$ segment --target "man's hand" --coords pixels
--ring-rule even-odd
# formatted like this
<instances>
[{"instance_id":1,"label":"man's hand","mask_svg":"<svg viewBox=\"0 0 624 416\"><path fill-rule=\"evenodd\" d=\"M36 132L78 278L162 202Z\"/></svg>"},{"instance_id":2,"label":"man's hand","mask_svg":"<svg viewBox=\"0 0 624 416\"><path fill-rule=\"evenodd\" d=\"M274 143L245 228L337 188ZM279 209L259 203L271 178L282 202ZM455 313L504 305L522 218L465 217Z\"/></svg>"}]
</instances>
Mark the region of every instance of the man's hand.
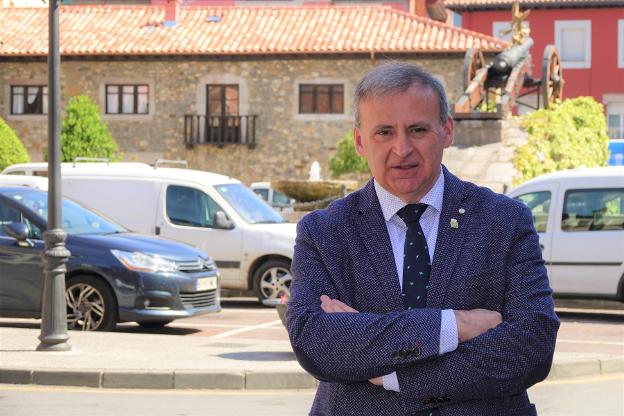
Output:
<instances>
[{"instance_id":1,"label":"man's hand","mask_svg":"<svg viewBox=\"0 0 624 416\"><path fill-rule=\"evenodd\" d=\"M358 311L342 302L336 299L332 299L325 295L320 296L321 303L321 307L323 311L327 313L342 312L346 312L357 313ZM383 377L375 377L377 378L370 379L369 382L377 386L383 386Z\"/></svg>"},{"instance_id":2,"label":"man's hand","mask_svg":"<svg viewBox=\"0 0 624 416\"><path fill-rule=\"evenodd\" d=\"M454 310L457 325L459 342L464 342L478 336L495 327L502 322L502 317L500 313L484 309L475 309L471 310Z\"/></svg>"},{"instance_id":3,"label":"man's hand","mask_svg":"<svg viewBox=\"0 0 624 416\"><path fill-rule=\"evenodd\" d=\"M338 300L329 298L327 295L323 295L320 297L321 303L321 307L325 313L343 312L358 312L358 311Z\"/></svg>"}]
</instances>

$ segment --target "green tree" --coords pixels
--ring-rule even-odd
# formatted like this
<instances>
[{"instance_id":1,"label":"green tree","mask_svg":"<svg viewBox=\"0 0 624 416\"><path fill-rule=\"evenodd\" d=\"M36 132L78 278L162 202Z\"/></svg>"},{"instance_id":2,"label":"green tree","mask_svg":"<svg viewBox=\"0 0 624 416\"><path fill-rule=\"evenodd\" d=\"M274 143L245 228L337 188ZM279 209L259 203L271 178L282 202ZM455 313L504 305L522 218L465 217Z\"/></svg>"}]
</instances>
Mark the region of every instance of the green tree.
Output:
<instances>
[{"instance_id":1,"label":"green tree","mask_svg":"<svg viewBox=\"0 0 624 416\"><path fill-rule=\"evenodd\" d=\"M329 168L332 174L332 176L337 177L345 173L369 173L369 168L367 162L364 158L357 154L354 143L353 131L350 131L339 140L336 154L329 160Z\"/></svg>"},{"instance_id":2,"label":"green tree","mask_svg":"<svg viewBox=\"0 0 624 416\"><path fill-rule=\"evenodd\" d=\"M555 171L580 167L606 166L608 162L608 140L605 117L602 105L590 97L578 97L555 104L551 109L544 109L522 116L521 125L529 134L527 143L517 148L513 161L517 174L513 182L517 184L543 174Z\"/></svg>"},{"instance_id":3,"label":"green tree","mask_svg":"<svg viewBox=\"0 0 624 416\"><path fill-rule=\"evenodd\" d=\"M72 161L77 157L90 157L107 158L112 161L120 159L119 150L118 146L111 134L106 123L101 120L100 111L96 103L88 96L82 95L70 98L65 117L62 124L61 131L61 145L62 161L67 162Z\"/></svg>"},{"instance_id":4,"label":"green tree","mask_svg":"<svg viewBox=\"0 0 624 416\"><path fill-rule=\"evenodd\" d=\"M25 148L12 128L0 117L0 171L9 166L18 163L27 163L31 161Z\"/></svg>"}]
</instances>

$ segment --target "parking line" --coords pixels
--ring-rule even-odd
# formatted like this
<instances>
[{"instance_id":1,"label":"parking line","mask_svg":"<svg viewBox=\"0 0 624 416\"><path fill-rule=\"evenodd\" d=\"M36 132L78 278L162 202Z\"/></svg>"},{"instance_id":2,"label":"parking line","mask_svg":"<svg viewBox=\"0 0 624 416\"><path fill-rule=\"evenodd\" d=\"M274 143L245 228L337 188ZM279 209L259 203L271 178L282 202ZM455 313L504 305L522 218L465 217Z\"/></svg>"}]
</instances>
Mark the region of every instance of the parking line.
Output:
<instances>
[{"instance_id":1,"label":"parking line","mask_svg":"<svg viewBox=\"0 0 624 416\"><path fill-rule=\"evenodd\" d=\"M278 324L282 324L281 320L277 320L270 322L256 325L224 332L220 334L214 335L207 338L210 339L219 339L224 338L241 333L247 332L259 329L270 327Z\"/></svg>"}]
</instances>

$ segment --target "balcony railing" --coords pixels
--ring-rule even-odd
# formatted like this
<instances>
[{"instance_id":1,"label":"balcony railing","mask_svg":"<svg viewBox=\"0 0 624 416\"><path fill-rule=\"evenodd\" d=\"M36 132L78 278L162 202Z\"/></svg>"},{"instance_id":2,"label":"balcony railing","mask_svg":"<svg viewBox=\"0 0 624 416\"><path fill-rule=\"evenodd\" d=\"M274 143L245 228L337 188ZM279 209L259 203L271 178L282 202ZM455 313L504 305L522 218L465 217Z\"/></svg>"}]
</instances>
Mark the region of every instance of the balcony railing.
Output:
<instances>
[{"instance_id":1,"label":"balcony railing","mask_svg":"<svg viewBox=\"0 0 624 416\"><path fill-rule=\"evenodd\" d=\"M242 144L251 146L255 146L255 141L256 123L257 115L228 115L224 116L188 115L184 115L184 141L187 146L191 146L199 144L211 144L219 146L230 144Z\"/></svg>"}]
</instances>

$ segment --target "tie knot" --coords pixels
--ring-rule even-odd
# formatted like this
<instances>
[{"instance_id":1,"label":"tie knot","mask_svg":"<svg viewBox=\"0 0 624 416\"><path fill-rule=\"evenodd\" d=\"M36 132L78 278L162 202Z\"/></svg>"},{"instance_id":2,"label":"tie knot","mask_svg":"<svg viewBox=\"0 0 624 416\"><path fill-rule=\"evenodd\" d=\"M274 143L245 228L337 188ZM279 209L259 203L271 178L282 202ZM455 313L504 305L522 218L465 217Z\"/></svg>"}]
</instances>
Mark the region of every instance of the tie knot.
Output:
<instances>
[{"instance_id":1,"label":"tie knot","mask_svg":"<svg viewBox=\"0 0 624 416\"><path fill-rule=\"evenodd\" d=\"M411 223L418 222L421 216L426 209L428 205L423 203L416 204L409 204L404 207L397 212L397 215L408 225Z\"/></svg>"}]
</instances>

